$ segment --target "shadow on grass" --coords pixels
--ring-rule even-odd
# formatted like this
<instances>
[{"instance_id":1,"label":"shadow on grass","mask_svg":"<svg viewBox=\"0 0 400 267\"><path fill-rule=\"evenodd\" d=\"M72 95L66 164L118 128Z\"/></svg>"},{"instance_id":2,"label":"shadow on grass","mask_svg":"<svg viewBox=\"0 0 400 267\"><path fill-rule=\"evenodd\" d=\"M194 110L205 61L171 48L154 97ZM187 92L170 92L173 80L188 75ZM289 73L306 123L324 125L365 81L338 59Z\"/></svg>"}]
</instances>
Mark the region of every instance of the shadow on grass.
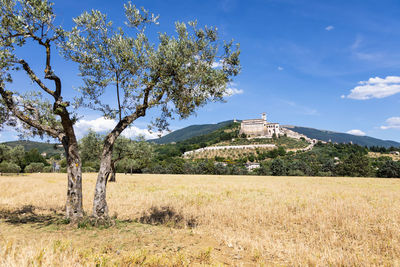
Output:
<instances>
[{"instance_id":1,"label":"shadow on grass","mask_svg":"<svg viewBox=\"0 0 400 267\"><path fill-rule=\"evenodd\" d=\"M136 220L118 220L116 215L110 218L95 218L91 216L85 216L78 221L71 224L77 226L77 228L90 229L94 228L105 229L116 226L117 228L130 223L137 223L153 225L162 225L175 228L194 228L197 226L197 222L195 218L191 217L188 218L177 212L172 207L165 206L161 207L151 207L148 211L144 212L140 218ZM0 218L3 222L15 225L30 224L40 227L44 227L52 225L65 225L71 223L69 219L65 218L64 214L56 211L58 210L50 209L50 214L39 214L34 211L39 209L32 205L26 205L21 208L16 210L12 210L0 209Z\"/></svg>"},{"instance_id":2,"label":"shadow on grass","mask_svg":"<svg viewBox=\"0 0 400 267\"><path fill-rule=\"evenodd\" d=\"M35 207L31 205L24 205L21 209L13 210L8 210L0 209L0 219L4 219L4 222L17 225L22 224L36 224L40 226L46 226L54 224L68 224L70 220L65 219L64 215L56 212L56 210L51 210L54 214L48 214L44 215L35 213Z\"/></svg>"},{"instance_id":3,"label":"shadow on grass","mask_svg":"<svg viewBox=\"0 0 400 267\"><path fill-rule=\"evenodd\" d=\"M197 226L196 218L186 218L182 215L180 213L176 212L174 208L168 206L158 207L152 206L148 211L143 213L139 220L140 223L154 225L165 225L171 227L178 228L182 228L186 227L193 228Z\"/></svg>"}]
</instances>

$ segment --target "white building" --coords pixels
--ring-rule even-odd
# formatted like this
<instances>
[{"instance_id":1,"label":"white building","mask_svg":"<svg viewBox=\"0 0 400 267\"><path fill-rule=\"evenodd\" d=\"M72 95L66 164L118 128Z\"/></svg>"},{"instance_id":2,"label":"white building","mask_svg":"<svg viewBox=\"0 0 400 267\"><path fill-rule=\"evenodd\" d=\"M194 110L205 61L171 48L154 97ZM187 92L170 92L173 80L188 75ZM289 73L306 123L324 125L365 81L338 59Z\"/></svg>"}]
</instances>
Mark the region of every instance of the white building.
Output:
<instances>
[{"instance_id":1,"label":"white building","mask_svg":"<svg viewBox=\"0 0 400 267\"><path fill-rule=\"evenodd\" d=\"M281 133L281 131L279 123L271 123L267 122L266 115L266 113L262 113L262 118L260 119L255 119L243 120L241 123L241 128L239 134L244 134L248 137L261 137L270 138L274 136L274 134L278 137Z\"/></svg>"}]
</instances>

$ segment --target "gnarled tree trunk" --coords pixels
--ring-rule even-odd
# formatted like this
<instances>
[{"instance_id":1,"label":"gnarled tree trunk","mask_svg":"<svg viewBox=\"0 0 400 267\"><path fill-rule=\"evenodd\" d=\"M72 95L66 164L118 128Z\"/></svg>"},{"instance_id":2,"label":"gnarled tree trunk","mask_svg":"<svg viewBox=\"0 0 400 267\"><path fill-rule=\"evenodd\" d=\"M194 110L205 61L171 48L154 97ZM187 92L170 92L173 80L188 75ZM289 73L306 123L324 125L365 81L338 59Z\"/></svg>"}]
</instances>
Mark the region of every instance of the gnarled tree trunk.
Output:
<instances>
[{"instance_id":1,"label":"gnarled tree trunk","mask_svg":"<svg viewBox=\"0 0 400 267\"><path fill-rule=\"evenodd\" d=\"M64 148L66 154L68 183L66 207L66 217L75 222L79 220L84 216L82 190L82 168L81 159L79 153L79 148L75 133L73 126L73 122L67 109L65 104L62 101L62 97L58 96L53 108L55 113L60 116L64 133L59 136Z\"/></svg>"},{"instance_id":2,"label":"gnarled tree trunk","mask_svg":"<svg viewBox=\"0 0 400 267\"><path fill-rule=\"evenodd\" d=\"M78 220L84 216L82 194L82 175L81 164L78 147L76 141L71 143L68 137L64 137L62 141L66 153L67 167L68 185L66 207L66 217L74 221Z\"/></svg>"},{"instance_id":3,"label":"gnarled tree trunk","mask_svg":"<svg viewBox=\"0 0 400 267\"><path fill-rule=\"evenodd\" d=\"M107 181L109 176L112 171L112 145L110 146L106 146L103 148L102 159L101 157L100 167L96 184L93 205L93 215L97 218L108 218L108 208L106 198L106 189Z\"/></svg>"}]
</instances>

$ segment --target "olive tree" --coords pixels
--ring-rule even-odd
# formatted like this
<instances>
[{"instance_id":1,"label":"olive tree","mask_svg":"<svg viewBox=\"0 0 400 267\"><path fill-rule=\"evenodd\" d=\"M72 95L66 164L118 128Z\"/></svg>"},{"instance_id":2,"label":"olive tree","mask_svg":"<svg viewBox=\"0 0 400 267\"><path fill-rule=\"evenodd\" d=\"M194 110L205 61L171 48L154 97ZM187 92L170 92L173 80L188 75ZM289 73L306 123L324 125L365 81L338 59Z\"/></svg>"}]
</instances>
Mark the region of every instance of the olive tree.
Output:
<instances>
[{"instance_id":1,"label":"olive tree","mask_svg":"<svg viewBox=\"0 0 400 267\"><path fill-rule=\"evenodd\" d=\"M240 52L238 46L231 41L222 43L218 38L217 28L211 27L198 28L197 22L175 22L176 34L158 33L158 41L150 42L147 32L149 27L158 24L158 17L143 8L139 9L130 2L124 6L126 19L125 25L115 28L112 21L108 19L106 14L96 10L86 12L74 19L76 25L68 34L68 40L64 49L65 56L78 64L85 84L80 87L82 95L80 100L82 105L101 112L107 118L117 119L117 124L106 136L103 145L99 171L94 195L93 215L97 217L108 217L106 197L107 178L112 171L113 146L122 132L138 119L145 116L149 109L154 109L158 115L153 119L152 125L160 130L168 128L168 118L186 118L194 113L196 109L211 101L221 101L227 92L227 87L233 76L240 72L239 56ZM105 96L115 94L116 103L104 102Z\"/></svg>"},{"instance_id":2,"label":"olive tree","mask_svg":"<svg viewBox=\"0 0 400 267\"><path fill-rule=\"evenodd\" d=\"M83 216L82 199L82 185L81 162L78 150L78 145L73 126L76 119L74 115L68 111L69 102L65 101L62 96L62 81L52 68L53 48L64 41L64 32L61 28L54 25L55 16L51 3L46 0L0 0L0 94L2 98L0 114L10 114L21 122L23 128L34 134L42 136L46 135L61 141L66 153L68 176L68 185L66 209L66 216L74 220ZM50 83L47 83L39 76L26 57L21 57L20 47L29 47L36 45L42 49L44 77ZM13 77L18 71L23 71L36 87L33 91L19 91L13 83ZM3 106L7 108L5 112Z\"/></svg>"},{"instance_id":3,"label":"olive tree","mask_svg":"<svg viewBox=\"0 0 400 267\"><path fill-rule=\"evenodd\" d=\"M113 150L113 154L111 168L111 173L108 181L112 182L116 182L116 166L117 166L125 171L129 169L131 174L133 170L142 169L149 165L154 156L154 151L153 144L147 142L141 137L138 138L138 140L131 140L127 138L121 136L116 140Z\"/></svg>"}]
</instances>

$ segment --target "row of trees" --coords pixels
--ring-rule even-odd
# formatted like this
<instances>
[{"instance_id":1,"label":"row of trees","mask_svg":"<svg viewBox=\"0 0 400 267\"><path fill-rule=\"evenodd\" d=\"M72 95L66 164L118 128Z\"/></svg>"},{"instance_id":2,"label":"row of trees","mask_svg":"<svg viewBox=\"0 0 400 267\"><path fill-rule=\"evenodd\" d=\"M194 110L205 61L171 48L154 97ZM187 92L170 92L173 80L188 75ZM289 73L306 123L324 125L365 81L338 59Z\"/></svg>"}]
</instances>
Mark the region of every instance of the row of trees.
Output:
<instances>
[{"instance_id":1,"label":"row of trees","mask_svg":"<svg viewBox=\"0 0 400 267\"><path fill-rule=\"evenodd\" d=\"M185 118L193 114L197 107L202 106L211 101L220 101L226 93L227 86L233 76L237 75L240 69L239 60L239 49L231 42L224 43L221 47L216 29L208 27L198 28L196 22L176 23L176 33L172 36L165 33L159 33L157 42L151 43L146 35L147 28L158 23L158 16L153 15L143 8L139 9L130 3L124 5L126 21L125 26L116 28L106 15L96 10L85 12L73 20L75 26L69 31L56 24L53 4L46 0L0 0L0 69L1 121L10 123L19 120L29 133L42 136L47 135L60 141L64 147L67 165L68 181L66 216L74 221L83 217L82 196L82 163L75 131L73 126L79 116L79 107L86 107L96 110L108 118L117 119L117 124L105 137L101 146L100 163L93 205L93 216L100 218L108 218L108 208L106 200L106 184L113 171L113 161L114 149L121 133L140 117L144 117L149 109L155 108L159 115L154 118L154 125L159 131L168 127L168 119L174 117ZM72 110L70 102L64 99L64 90L61 75L53 70L54 51L60 52L65 60L75 62L79 68L79 76L83 78ZM42 49L44 66L44 81L30 63L29 58L20 54L21 47L31 48L35 45ZM15 74L23 71L36 87L34 91L18 91L12 82ZM110 95L115 96L116 103L103 101ZM215 62L219 62L223 67L214 67Z\"/></svg>"},{"instance_id":2,"label":"row of trees","mask_svg":"<svg viewBox=\"0 0 400 267\"><path fill-rule=\"evenodd\" d=\"M141 170L143 173L166 174L208 174L231 175L243 175L247 174L281 176L335 176L358 177L400 178L400 162L394 161L388 157L384 157L373 159L361 154L351 154L342 161L336 161L332 159L320 163L290 158L278 158L262 162L260 167L252 171L248 171L243 163L239 162L224 163L209 159L197 160L185 160L179 157L172 158L168 160L153 162L147 167Z\"/></svg>"}]
</instances>

